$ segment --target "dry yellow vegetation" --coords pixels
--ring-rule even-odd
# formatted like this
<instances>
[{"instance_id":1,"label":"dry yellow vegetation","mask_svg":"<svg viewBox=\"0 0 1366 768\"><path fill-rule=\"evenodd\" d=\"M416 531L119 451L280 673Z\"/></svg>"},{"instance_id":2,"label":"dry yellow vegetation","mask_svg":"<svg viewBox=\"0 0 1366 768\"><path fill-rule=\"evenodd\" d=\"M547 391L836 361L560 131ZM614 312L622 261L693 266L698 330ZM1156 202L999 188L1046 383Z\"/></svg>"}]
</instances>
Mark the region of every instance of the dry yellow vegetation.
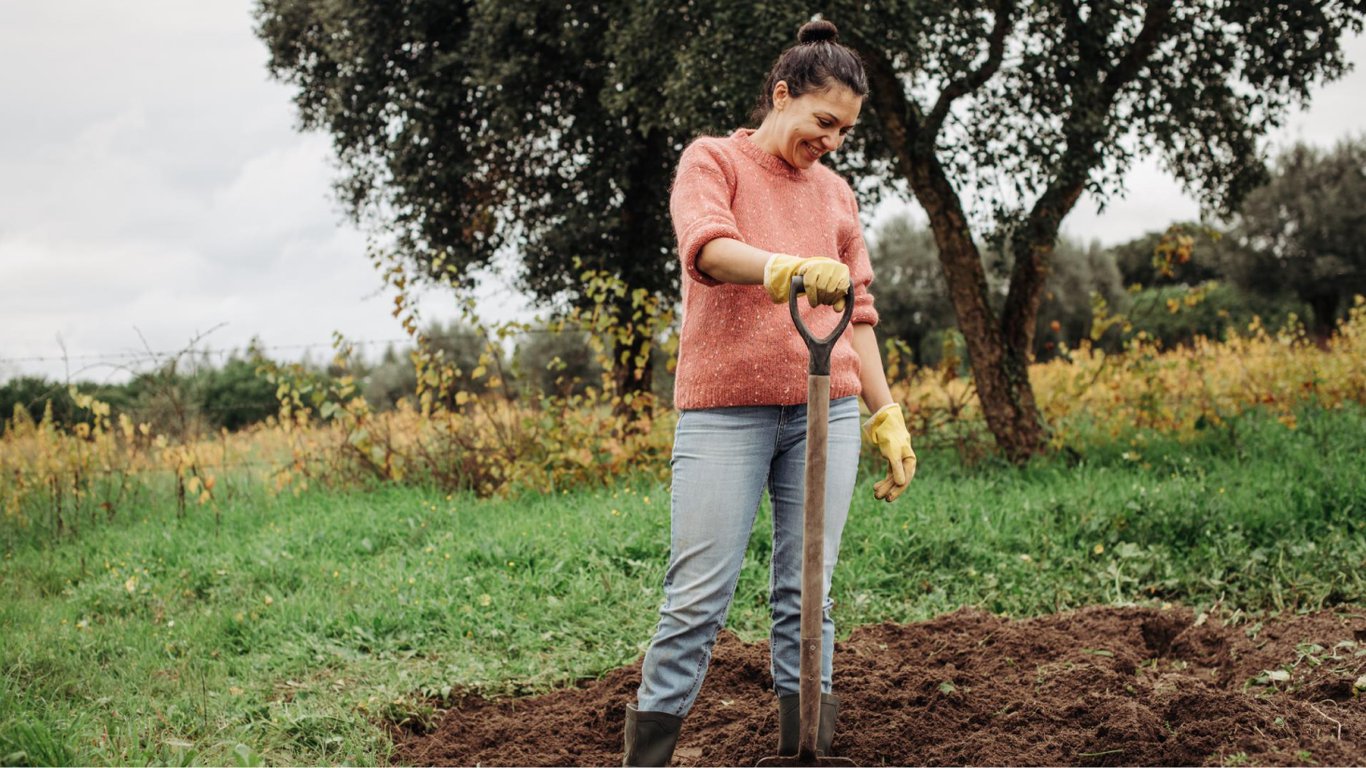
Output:
<instances>
[{"instance_id":1,"label":"dry yellow vegetation","mask_svg":"<svg viewBox=\"0 0 1366 768\"><path fill-rule=\"evenodd\" d=\"M5 525L24 528L36 524L57 532L115 516L152 492L173 494L181 513L194 504L213 505L222 481L269 483L274 492L298 492L317 484L335 487L380 482L410 482L489 495L524 491L551 493L568 488L604 484L625 471L666 471L674 414L645 395L625 404L604 386L576 396L509 399L496 386L483 394L445 391L454 379L435 365L423 372L439 384L419 404L375 414L345 376L305 398L298 383L276 368L281 414L263 426L176 443L123 416L112 416L108 405L75 392L88 421L63 429L49 415L36 422L18 409L0 440L0 507ZM1271 333L1257 323L1223 343L1200 338L1192 345L1167 350L1140 336L1115 355L1086 346L1030 370L1038 405L1049 426L1054 449L1080 448L1142 429L1187 437L1253 408L1271 409L1288 429L1296 426L1295 408L1308 404L1332 410L1345 402L1366 402L1366 299L1359 297L1335 336L1319 346L1296 330ZM918 444L953 443L970 458L990 447L970 379L958 375L959 362L950 357L942 366L900 374L893 359L894 394L907 410Z\"/></svg>"}]
</instances>

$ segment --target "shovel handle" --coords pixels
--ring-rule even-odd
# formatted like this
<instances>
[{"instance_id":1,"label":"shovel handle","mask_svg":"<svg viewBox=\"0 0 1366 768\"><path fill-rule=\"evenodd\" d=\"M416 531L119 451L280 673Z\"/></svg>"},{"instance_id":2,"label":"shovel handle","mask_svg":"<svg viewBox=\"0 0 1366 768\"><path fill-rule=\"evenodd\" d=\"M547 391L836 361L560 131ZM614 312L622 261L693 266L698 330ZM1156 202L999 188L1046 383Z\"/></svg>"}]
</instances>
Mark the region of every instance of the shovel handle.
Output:
<instances>
[{"instance_id":1,"label":"shovel handle","mask_svg":"<svg viewBox=\"0 0 1366 768\"><path fill-rule=\"evenodd\" d=\"M804 291L804 279L800 274L792 278L789 294L789 309L797 330L806 342L810 355L809 374L825 376L830 375L830 359L835 343L849 324L854 308L855 289L851 281L845 300L845 307L839 322L834 330L827 337L820 339L815 338L804 323L798 310L798 295Z\"/></svg>"}]
</instances>

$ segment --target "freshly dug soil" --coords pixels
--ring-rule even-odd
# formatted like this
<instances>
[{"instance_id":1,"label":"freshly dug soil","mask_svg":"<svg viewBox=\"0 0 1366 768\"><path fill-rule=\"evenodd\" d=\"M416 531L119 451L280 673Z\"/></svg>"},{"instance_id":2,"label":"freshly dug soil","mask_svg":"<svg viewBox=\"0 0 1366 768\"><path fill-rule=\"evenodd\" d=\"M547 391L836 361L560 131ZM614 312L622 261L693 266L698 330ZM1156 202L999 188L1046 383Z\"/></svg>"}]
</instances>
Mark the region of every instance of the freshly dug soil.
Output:
<instances>
[{"instance_id":1,"label":"freshly dug soil","mask_svg":"<svg viewBox=\"0 0 1366 768\"><path fill-rule=\"evenodd\" d=\"M862 765L1366 765L1366 693L1354 692L1354 683L1366 673L1366 610L1351 609L1228 624L1181 609L1097 607L1025 620L1010 620L969 608L913 625L884 624L856 629L848 641L836 644L835 687L843 705L833 751ZM624 706L635 698L640 662L570 689L527 698L489 700L455 696L432 734L395 733L398 763L445 765L621 765ZM776 709L771 691L767 643L746 644L724 631L716 646L712 666L675 752L675 765L753 765L776 750Z\"/></svg>"}]
</instances>

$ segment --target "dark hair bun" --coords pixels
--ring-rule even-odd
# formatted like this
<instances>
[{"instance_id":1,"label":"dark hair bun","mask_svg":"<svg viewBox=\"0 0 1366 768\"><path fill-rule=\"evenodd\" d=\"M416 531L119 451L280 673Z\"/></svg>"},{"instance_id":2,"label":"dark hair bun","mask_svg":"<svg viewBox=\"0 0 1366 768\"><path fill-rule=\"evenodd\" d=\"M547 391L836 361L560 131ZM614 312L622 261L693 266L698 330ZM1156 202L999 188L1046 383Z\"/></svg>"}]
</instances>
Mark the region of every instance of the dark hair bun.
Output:
<instances>
[{"instance_id":1,"label":"dark hair bun","mask_svg":"<svg viewBox=\"0 0 1366 768\"><path fill-rule=\"evenodd\" d=\"M835 42L838 38L838 28L831 22L823 19L809 22L803 25L798 32L798 42L802 44L811 44L825 42Z\"/></svg>"}]
</instances>

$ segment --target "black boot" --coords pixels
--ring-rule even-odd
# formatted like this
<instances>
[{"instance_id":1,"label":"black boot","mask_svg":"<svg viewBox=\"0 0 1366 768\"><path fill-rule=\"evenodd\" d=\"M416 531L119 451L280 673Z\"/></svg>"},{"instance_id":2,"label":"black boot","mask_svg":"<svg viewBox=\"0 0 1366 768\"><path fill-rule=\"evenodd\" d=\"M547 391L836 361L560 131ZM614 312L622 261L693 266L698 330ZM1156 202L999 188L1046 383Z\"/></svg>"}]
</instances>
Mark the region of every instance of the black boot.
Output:
<instances>
[{"instance_id":1,"label":"black boot","mask_svg":"<svg viewBox=\"0 0 1366 768\"><path fill-rule=\"evenodd\" d=\"M778 755L783 756L792 756L798 754L800 742L800 726L799 693L779 697L779 742ZM821 756L829 754L834 735L839 706L839 700L832 694L823 693L821 697L820 720L817 732L817 755Z\"/></svg>"},{"instance_id":2,"label":"black boot","mask_svg":"<svg viewBox=\"0 0 1366 768\"><path fill-rule=\"evenodd\" d=\"M627 704L624 736L625 746L624 766L667 766L672 756L681 728L682 718L662 712L641 712L633 705Z\"/></svg>"}]
</instances>

